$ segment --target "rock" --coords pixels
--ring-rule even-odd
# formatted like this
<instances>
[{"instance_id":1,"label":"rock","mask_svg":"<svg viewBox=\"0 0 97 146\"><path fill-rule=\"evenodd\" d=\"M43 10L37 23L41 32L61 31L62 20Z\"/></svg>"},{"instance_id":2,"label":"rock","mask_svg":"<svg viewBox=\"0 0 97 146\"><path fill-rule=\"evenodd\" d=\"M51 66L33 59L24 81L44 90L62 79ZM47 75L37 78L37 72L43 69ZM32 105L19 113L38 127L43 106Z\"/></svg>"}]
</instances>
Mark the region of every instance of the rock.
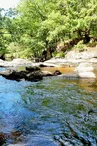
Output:
<instances>
[{"instance_id":1,"label":"rock","mask_svg":"<svg viewBox=\"0 0 97 146\"><path fill-rule=\"evenodd\" d=\"M41 71L35 71L33 72L32 72L26 75L26 80L31 81L37 81L42 80L43 76Z\"/></svg>"},{"instance_id":2,"label":"rock","mask_svg":"<svg viewBox=\"0 0 97 146\"><path fill-rule=\"evenodd\" d=\"M83 59L88 60L86 59L96 58L97 56L97 51L89 51L91 52L87 51L80 52L73 50L75 51L70 51L66 54L66 58L69 59Z\"/></svg>"},{"instance_id":3,"label":"rock","mask_svg":"<svg viewBox=\"0 0 97 146\"><path fill-rule=\"evenodd\" d=\"M89 72L94 70L94 69L91 63L80 63L78 67L76 67L75 71L78 72L88 72L89 70Z\"/></svg>"},{"instance_id":4,"label":"rock","mask_svg":"<svg viewBox=\"0 0 97 146\"><path fill-rule=\"evenodd\" d=\"M30 61L29 60L21 59L15 59L11 61L4 61L0 59L0 66L3 67L11 67L24 66L30 66L34 63Z\"/></svg>"},{"instance_id":5,"label":"rock","mask_svg":"<svg viewBox=\"0 0 97 146\"><path fill-rule=\"evenodd\" d=\"M2 71L1 70L0 75L5 76L10 75L13 71L9 69L7 70Z\"/></svg>"},{"instance_id":6,"label":"rock","mask_svg":"<svg viewBox=\"0 0 97 146\"><path fill-rule=\"evenodd\" d=\"M77 67L76 67L75 71L78 75L78 77L83 78L96 78L96 76L93 71L94 71L94 69L91 63L79 63L81 64Z\"/></svg>"},{"instance_id":7,"label":"rock","mask_svg":"<svg viewBox=\"0 0 97 146\"><path fill-rule=\"evenodd\" d=\"M10 62L9 63L13 66L28 66L32 64L32 62L28 60L24 59L16 58L18 59L15 59Z\"/></svg>"},{"instance_id":8,"label":"rock","mask_svg":"<svg viewBox=\"0 0 97 146\"><path fill-rule=\"evenodd\" d=\"M46 67L48 66L44 64L40 64L39 67Z\"/></svg>"},{"instance_id":9,"label":"rock","mask_svg":"<svg viewBox=\"0 0 97 146\"><path fill-rule=\"evenodd\" d=\"M53 58L49 60L44 62L44 63L46 66L59 67L71 67L69 66L73 67L71 66L77 66L79 63L87 61L83 59L78 59L68 58L70 59L62 58Z\"/></svg>"},{"instance_id":10,"label":"rock","mask_svg":"<svg viewBox=\"0 0 97 146\"><path fill-rule=\"evenodd\" d=\"M40 68L36 67L26 67L26 72L25 70L23 71L11 70L11 69L0 72L0 76L1 75L7 79L19 81L25 79L23 80L32 81L38 81L43 79L43 76L56 76L61 74L62 73L58 70L57 70L53 73L46 71L41 71Z\"/></svg>"},{"instance_id":11,"label":"rock","mask_svg":"<svg viewBox=\"0 0 97 146\"><path fill-rule=\"evenodd\" d=\"M6 137L4 133L0 133L0 146L2 146L6 141Z\"/></svg>"},{"instance_id":12,"label":"rock","mask_svg":"<svg viewBox=\"0 0 97 146\"><path fill-rule=\"evenodd\" d=\"M53 76L53 73L48 71L42 71L44 77L45 76Z\"/></svg>"},{"instance_id":13,"label":"rock","mask_svg":"<svg viewBox=\"0 0 97 146\"><path fill-rule=\"evenodd\" d=\"M52 74L56 76L58 75L61 75L62 73L58 70L57 70Z\"/></svg>"},{"instance_id":14,"label":"rock","mask_svg":"<svg viewBox=\"0 0 97 146\"><path fill-rule=\"evenodd\" d=\"M44 77L45 76L55 76L63 74L58 70L57 69L54 73L47 71L42 71Z\"/></svg>"},{"instance_id":15,"label":"rock","mask_svg":"<svg viewBox=\"0 0 97 146\"><path fill-rule=\"evenodd\" d=\"M27 71L19 71L9 70L5 70L7 71L0 72L0 76L1 75L7 79L19 81L23 79L30 81L38 81L42 79L42 72L40 71L29 72Z\"/></svg>"},{"instance_id":16,"label":"rock","mask_svg":"<svg viewBox=\"0 0 97 146\"><path fill-rule=\"evenodd\" d=\"M96 78L96 75L92 72L80 72L79 74L78 72L78 77L83 78Z\"/></svg>"},{"instance_id":17,"label":"rock","mask_svg":"<svg viewBox=\"0 0 97 146\"><path fill-rule=\"evenodd\" d=\"M34 67L28 66L27 68L26 66L26 71L32 72L35 71L39 71L41 69L39 67L35 66Z\"/></svg>"},{"instance_id":18,"label":"rock","mask_svg":"<svg viewBox=\"0 0 97 146\"><path fill-rule=\"evenodd\" d=\"M9 72L9 73L8 75L8 71L5 71L7 72L1 75L7 79L19 81L22 79L25 79L26 81L26 76L27 72L25 71L19 71L21 72L13 71Z\"/></svg>"},{"instance_id":19,"label":"rock","mask_svg":"<svg viewBox=\"0 0 97 146\"><path fill-rule=\"evenodd\" d=\"M89 62L97 65L97 58L91 58L89 61Z\"/></svg>"}]
</instances>

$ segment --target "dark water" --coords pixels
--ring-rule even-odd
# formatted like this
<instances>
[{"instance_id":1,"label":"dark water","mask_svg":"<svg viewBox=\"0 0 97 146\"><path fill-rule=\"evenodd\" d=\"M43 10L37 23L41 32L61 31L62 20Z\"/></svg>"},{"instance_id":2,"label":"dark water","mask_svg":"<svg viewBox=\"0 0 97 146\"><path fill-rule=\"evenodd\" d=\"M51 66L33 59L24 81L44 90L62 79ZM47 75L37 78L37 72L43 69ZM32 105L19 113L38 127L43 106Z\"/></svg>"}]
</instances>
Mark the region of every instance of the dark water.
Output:
<instances>
[{"instance_id":1,"label":"dark water","mask_svg":"<svg viewBox=\"0 0 97 146\"><path fill-rule=\"evenodd\" d=\"M68 80L60 78L46 78L39 82L27 82L23 81L19 82L7 80L0 76L0 132L4 133L6 137L6 144L3 146L11 146L17 144L19 144L15 146L97 146L97 82L92 81L92 82L85 80Z\"/></svg>"}]
</instances>

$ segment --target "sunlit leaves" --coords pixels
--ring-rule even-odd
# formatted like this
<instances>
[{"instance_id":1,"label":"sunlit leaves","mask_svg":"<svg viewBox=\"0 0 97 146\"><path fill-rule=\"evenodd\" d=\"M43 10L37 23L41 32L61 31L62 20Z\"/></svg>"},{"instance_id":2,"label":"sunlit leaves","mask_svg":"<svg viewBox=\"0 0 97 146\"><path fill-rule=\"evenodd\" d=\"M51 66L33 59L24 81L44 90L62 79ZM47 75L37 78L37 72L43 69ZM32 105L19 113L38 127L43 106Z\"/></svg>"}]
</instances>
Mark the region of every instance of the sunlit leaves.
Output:
<instances>
[{"instance_id":1,"label":"sunlit leaves","mask_svg":"<svg viewBox=\"0 0 97 146\"><path fill-rule=\"evenodd\" d=\"M11 35L8 40L8 35L6 40L10 41L9 42L9 44L12 42L16 42L25 46L24 49L30 48L31 51L32 49L33 54L41 54L41 53L45 47L46 48L52 47L58 43L56 42L65 41L68 39L71 39L81 37L79 38L84 39L86 34L90 36L97 35L95 32L97 29L97 1L95 0L21 0L19 4L15 10L10 9L6 14L3 22L2 20L1 9L0 12L0 26L4 27L3 28L2 31L0 28L0 32L5 31Z\"/></svg>"}]
</instances>

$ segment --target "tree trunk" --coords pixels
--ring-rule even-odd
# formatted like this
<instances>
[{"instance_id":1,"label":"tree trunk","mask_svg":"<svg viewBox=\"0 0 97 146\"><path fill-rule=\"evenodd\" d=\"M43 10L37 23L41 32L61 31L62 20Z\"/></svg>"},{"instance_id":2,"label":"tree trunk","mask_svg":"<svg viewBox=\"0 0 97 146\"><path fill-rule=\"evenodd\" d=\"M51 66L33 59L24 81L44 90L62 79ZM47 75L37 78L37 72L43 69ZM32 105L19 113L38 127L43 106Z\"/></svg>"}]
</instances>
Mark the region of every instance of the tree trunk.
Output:
<instances>
[{"instance_id":1,"label":"tree trunk","mask_svg":"<svg viewBox=\"0 0 97 146\"><path fill-rule=\"evenodd\" d=\"M88 29L85 33L83 41L84 45L85 44L89 43L90 40L89 31Z\"/></svg>"},{"instance_id":2,"label":"tree trunk","mask_svg":"<svg viewBox=\"0 0 97 146\"><path fill-rule=\"evenodd\" d=\"M88 36L86 33L83 41L84 44L87 44L90 40L89 34Z\"/></svg>"},{"instance_id":3,"label":"tree trunk","mask_svg":"<svg viewBox=\"0 0 97 146\"><path fill-rule=\"evenodd\" d=\"M47 60L51 58L51 49L49 48L47 48L47 54L46 58Z\"/></svg>"}]
</instances>

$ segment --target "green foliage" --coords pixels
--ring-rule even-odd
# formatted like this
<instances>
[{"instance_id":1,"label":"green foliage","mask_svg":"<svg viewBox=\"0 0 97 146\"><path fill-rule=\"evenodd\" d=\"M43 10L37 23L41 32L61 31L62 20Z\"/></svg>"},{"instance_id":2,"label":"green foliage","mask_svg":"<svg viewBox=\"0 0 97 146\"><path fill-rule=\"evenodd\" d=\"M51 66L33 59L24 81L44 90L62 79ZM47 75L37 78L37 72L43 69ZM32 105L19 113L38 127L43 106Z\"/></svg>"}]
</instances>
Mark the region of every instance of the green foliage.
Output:
<instances>
[{"instance_id":1,"label":"green foliage","mask_svg":"<svg viewBox=\"0 0 97 146\"><path fill-rule=\"evenodd\" d=\"M64 51L63 53L62 51L58 53L58 51L57 53L56 51L52 53L52 56L55 57L62 58L60 57L65 57Z\"/></svg>"},{"instance_id":2,"label":"green foliage","mask_svg":"<svg viewBox=\"0 0 97 146\"><path fill-rule=\"evenodd\" d=\"M3 18L2 14L4 10L0 8L0 54L4 52L5 48L4 39L3 33L4 29L3 26L4 28L4 16Z\"/></svg>"},{"instance_id":3,"label":"green foliage","mask_svg":"<svg viewBox=\"0 0 97 146\"><path fill-rule=\"evenodd\" d=\"M83 44L83 41L79 41L81 42L77 42L79 43L72 48L75 49L80 50L86 47L86 44Z\"/></svg>"},{"instance_id":4,"label":"green foliage","mask_svg":"<svg viewBox=\"0 0 97 146\"><path fill-rule=\"evenodd\" d=\"M7 48L7 52L5 56L6 58L6 59L10 60L8 59L19 58L27 58L25 59L29 58L32 58L33 57L33 53L31 49L30 48L26 48L28 47L24 45L23 47L23 44L20 44L16 42L12 42L12 44L11 42Z\"/></svg>"},{"instance_id":5,"label":"green foliage","mask_svg":"<svg viewBox=\"0 0 97 146\"><path fill-rule=\"evenodd\" d=\"M7 55L14 57L29 58L41 56L43 51L46 48L50 48L52 51L56 46L58 41L59 42L63 42L69 39L80 38L84 43L88 43L90 40L90 36L95 37L97 37L97 1L95 0L84 0L86 1L80 0L48 0L21 0L16 9L10 9L6 12L5 13L3 9L0 9L0 46L1 54L6 53L8 50ZM78 48L82 48L86 45L78 43L75 47ZM3 11L5 15L1 15ZM61 52L59 56L62 56Z\"/></svg>"},{"instance_id":6,"label":"green foliage","mask_svg":"<svg viewBox=\"0 0 97 146\"><path fill-rule=\"evenodd\" d=\"M90 35L90 33L93 34L94 28L96 29L97 13L97 3L95 0L89 1L91 0L81 1L83 0L78 1L78 0L73 1L67 0L51 0L53 1L47 0L48 1L40 0L33 1L29 0L22 0L18 8L18 12L21 14L20 17L20 18L26 27L27 32L29 32L29 35L44 42L45 46L46 47L50 45L52 42L52 44L62 40L65 40L69 38L80 37L84 38L87 35L85 34ZM30 20L30 24L29 22Z\"/></svg>"}]
</instances>

